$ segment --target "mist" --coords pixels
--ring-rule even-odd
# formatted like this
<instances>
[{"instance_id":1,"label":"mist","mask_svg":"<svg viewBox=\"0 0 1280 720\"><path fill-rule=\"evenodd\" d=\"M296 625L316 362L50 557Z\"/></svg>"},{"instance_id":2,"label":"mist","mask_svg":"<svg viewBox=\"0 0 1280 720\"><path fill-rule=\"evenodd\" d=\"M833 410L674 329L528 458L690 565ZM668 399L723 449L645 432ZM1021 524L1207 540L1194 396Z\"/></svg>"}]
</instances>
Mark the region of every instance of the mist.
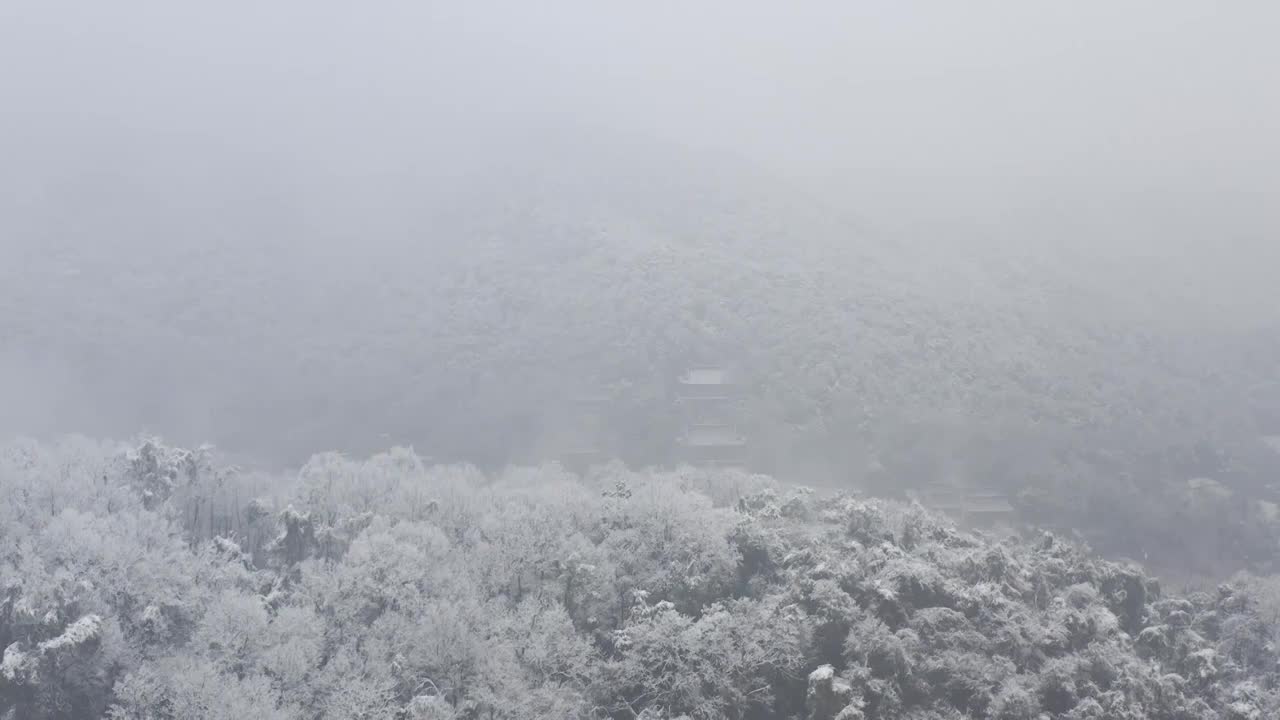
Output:
<instances>
[{"instance_id":1,"label":"mist","mask_svg":"<svg viewBox=\"0 0 1280 720\"><path fill-rule=\"evenodd\" d=\"M1247 720L1280 715L1280 83L1280 5L1262 2L645 2L218 2L4 0L0 15L0 718L769 720L1160 717Z\"/></svg>"},{"instance_id":2,"label":"mist","mask_svg":"<svg viewBox=\"0 0 1280 720\"><path fill-rule=\"evenodd\" d=\"M229 434L182 386L222 382L229 367L220 355L256 352L230 298L221 306L201 284L261 272L234 302L259 302L281 312L319 313L336 287L373 278L390 264L429 271L503 213L555 209L578 222L593 212L591 233L638 226L681 235L700 232L703 202L756 224L822 223L805 242L918 255L940 304L975 290L970 268L1014 261L1033 285L1070 284L1070 299L1042 298L1066 311L1133 313L1134 323L1209 331L1270 326L1277 320L1270 272L1276 265L1280 95L1267 80L1278 59L1271 38L1280 15L1266 3L1135 2L1103 8L917 3L814 3L786 9L763 3L604 7L591 3L522 4L340 3L223 4L195 9L142 1L114 5L11 1L1 11L3 230L10 330L39 325L43 338L12 334L6 347L7 431L130 433L141 424L195 441ZM124 321L176 301L211 304L205 345L193 346L196 328L174 324L142 341L146 382L116 398L84 402L86 385L100 392L134 364L72 350L74 325L98 309ZM162 300L122 276L149 265L182 289ZM355 323L389 313L388 298L345 297ZM50 301L26 292L55 293L64 314L36 320ZM80 254L103 259L97 274L82 274ZM532 233L497 242L548 242Z\"/></svg>"},{"instance_id":3,"label":"mist","mask_svg":"<svg viewBox=\"0 0 1280 720\"><path fill-rule=\"evenodd\" d=\"M925 3L812 3L786 10L767 3L646 4L643 8L606 8L590 3L444 5L433 3L380 3L357 9L342 3L227 4L195 10L139 1L102 9L70 3L11 2L4 9L7 137L41 153L56 145L91 152L97 132L145 133L148 146L181 137L215 155L215 148L279 155L304 151L387 165L412 147L451 147L488 129L609 129L737 155L828 193L867 214L942 206L953 211L977 204L982 213L1044 204L1066 194L1069 205L1132 193L1201 193L1255 197L1275 188L1277 93L1268 80L1277 58L1269 40L1280 19L1268 3L1240 3L1229 8L1177 0L1092 8Z\"/></svg>"}]
</instances>

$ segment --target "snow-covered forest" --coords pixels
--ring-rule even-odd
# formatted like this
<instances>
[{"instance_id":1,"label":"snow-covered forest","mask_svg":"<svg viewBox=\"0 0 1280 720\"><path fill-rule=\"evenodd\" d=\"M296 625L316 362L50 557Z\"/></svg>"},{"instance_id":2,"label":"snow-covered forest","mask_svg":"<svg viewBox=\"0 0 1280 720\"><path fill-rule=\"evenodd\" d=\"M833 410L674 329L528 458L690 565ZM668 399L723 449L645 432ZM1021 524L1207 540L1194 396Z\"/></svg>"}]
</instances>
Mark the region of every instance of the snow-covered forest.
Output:
<instances>
[{"instance_id":1,"label":"snow-covered forest","mask_svg":"<svg viewBox=\"0 0 1280 720\"><path fill-rule=\"evenodd\" d=\"M204 2L0 0L0 720L1273 720L1280 717L1280 285L1280 3L1141 0L1119 3L714 0L710 2L294 0Z\"/></svg>"},{"instance_id":2,"label":"snow-covered forest","mask_svg":"<svg viewBox=\"0 0 1280 720\"><path fill-rule=\"evenodd\" d=\"M1048 532L1003 539L963 532L917 505L782 487L765 477L732 470L636 472L611 464L580 478L552 465L486 475L468 466L430 466L403 447L359 461L330 454L314 456L296 476L276 477L221 466L207 449L183 450L152 441L121 447L72 438L55 444L14 443L0 457L0 645L0 709L10 718L110 717L119 719L364 718L804 718L808 720L991 718L1262 720L1280 714L1276 643L1280 619L1280 584L1245 574L1206 592L1170 593L1138 567L1103 561Z\"/></svg>"}]
</instances>

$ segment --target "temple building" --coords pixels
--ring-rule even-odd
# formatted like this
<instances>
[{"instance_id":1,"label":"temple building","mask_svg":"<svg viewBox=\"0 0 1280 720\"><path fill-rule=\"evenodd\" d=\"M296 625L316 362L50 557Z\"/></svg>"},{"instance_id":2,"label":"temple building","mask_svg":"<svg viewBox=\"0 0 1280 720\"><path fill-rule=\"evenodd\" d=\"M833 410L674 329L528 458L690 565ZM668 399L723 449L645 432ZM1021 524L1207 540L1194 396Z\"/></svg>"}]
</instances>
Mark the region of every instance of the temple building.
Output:
<instances>
[{"instance_id":1,"label":"temple building","mask_svg":"<svg viewBox=\"0 0 1280 720\"><path fill-rule=\"evenodd\" d=\"M677 440L679 459L690 464L706 466L742 466L746 461L747 440L738 428L738 389L730 371L722 367L709 366L692 368L679 377L676 400L682 420L682 429Z\"/></svg>"},{"instance_id":2,"label":"temple building","mask_svg":"<svg viewBox=\"0 0 1280 720\"><path fill-rule=\"evenodd\" d=\"M918 493L917 498L925 507L946 514L962 524L971 526L984 527L1007 524L1013 521L1016 515L1016 510L1009 501L1006 494L993 489L973 487L954 482L937 482L926 486Z\"/></svg>"}]
</instances>

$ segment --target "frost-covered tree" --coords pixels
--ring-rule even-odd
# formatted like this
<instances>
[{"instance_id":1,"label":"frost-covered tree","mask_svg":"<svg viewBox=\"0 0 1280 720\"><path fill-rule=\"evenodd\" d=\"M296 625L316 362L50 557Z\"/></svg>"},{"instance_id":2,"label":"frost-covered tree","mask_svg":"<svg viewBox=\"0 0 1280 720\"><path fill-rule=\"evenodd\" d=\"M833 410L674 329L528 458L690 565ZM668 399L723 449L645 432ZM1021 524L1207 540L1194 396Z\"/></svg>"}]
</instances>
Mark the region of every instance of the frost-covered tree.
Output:
<instances>
[{"instance_id":1,"label":"frost-covered tree","mask_svg":"<svg viewBox=\"0 0 1280 720\"><path fill-rule=\"evenodd\" d=\"M134 453L84 441L62 444L21 443L0 454L0 718L448 718L452 720L708 718L829 720L1111 718L1262 720L1280 712L1276 593L1272 579L1244 575L1207 593L1169 594L1139 568L1106 561L1049 533L999 539L961 531L918 506L784 489L761 476L684 470L636 472L614 464L581 478L550 465L484 476L473 468L429 467L400 450L365 462L327 455L300 474L255 489L245 530L187 512L205 478L243 478L213 466L183 475L192 454L155 445Z\"/></svg>"}]
</instances>

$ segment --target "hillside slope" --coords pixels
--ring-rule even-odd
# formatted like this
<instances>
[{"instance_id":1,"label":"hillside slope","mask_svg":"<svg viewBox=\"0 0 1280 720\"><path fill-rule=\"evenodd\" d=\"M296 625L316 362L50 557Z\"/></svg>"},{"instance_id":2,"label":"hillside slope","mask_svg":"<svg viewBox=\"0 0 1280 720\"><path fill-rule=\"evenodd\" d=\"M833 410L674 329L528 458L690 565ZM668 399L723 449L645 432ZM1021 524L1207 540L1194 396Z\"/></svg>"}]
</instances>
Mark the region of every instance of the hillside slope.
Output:
<instances>
[{"instance_id":1,"label":"hillside slope","mask_svg":"<svg viewBox=\"0 0 1280 720\"><path fill-rule=\"evenodd\" d=\"M438 143L394 158L300 154L269 159L249 152L214 154L197 138L123 157L67 158L10 217L16 231L0 266L3 383L10 398L0 430L44 433L78 429L101 434L144 428L281 463L296 461L317 446L359 452L402 441L434 456L494 465L555 455L549 435L566 414L566 397L601 392L611 398L616 451L634 464L667 462L675 427L668 390L671 378L690 362L728 361L741 367L749 390L744 411L755 467L888 491L946 476L1025 494L1039 516L1082 525L1095 511L1179 494L1163 487L1207 475L1245 489L1229 522L1246 521L1274 466L1256 443L1277 417L1275 325L1223 323L1221 333L1177 318L1211 282L1179 290L1195 259L1180 245L1138 278L1125 273L1139 267L1113 254L1072 252L1072 246L896 234L847 219L804 193L727 159L612 136L496 138L479 152Z\"/></svg>"}]
</instances>

